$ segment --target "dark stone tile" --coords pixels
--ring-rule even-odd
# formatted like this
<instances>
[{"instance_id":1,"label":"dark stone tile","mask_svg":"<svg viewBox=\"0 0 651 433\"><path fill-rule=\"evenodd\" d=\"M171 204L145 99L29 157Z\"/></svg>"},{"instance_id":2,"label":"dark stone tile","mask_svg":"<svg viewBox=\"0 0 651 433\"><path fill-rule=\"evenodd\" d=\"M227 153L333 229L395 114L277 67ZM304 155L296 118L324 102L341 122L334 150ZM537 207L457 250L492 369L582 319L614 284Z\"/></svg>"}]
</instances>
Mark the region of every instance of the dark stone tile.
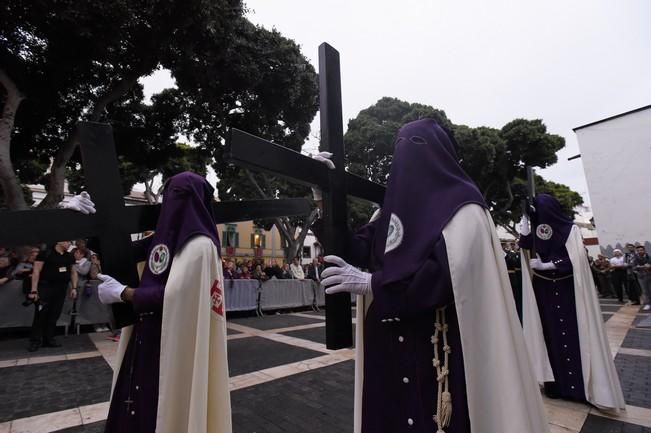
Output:
<instances>
[{"instance_id":1,"label":"dark stone tile","mask_svg":"<svg viewBox=\"0 0 651 433\"><path fill-rule=\"evenodd\" d=\"M259 337L248 337L250 338L237 339L228 341L228 352L229 374L231 377L259 370L299 361L324 355L324 353L314 351L278 342Z\"/></svg>"},{"instance_id":2,"label":"dark stone tile","mask_svg":"<svg viewBox=\"0 0 651 433\"><path fill-rule=\"evenodd\" d=\"M651 350L651 330L647 329L639 328L641 329L632 329L628 332L626 337L623 342L622 347L631 348Z\"/></svg>"},{"instance_id":3,"label":"dark stone tile","mask_svg":"<svg viewBox=\"0 0 651 433\"><path fill-rule=\"evenodd\" d=\"M354 369L354 361L348 361L318 369L235 391L231 395L234 433L295 433L299 432L322 433L351 433L353 429Z\"/></svg>"},{"instance_id":4,"label":"dark stone tile","mask_svg":"<svg viewBox=\"0 0 651 433\"><path fill-rule=\"evenodd\" d=\"M286 335L293 337L307 340L319 343L324 344L326 343L325 330L325 326L317 328L311 328L301 330L286 332L282 334Z\"/></svg>"},{"instance_id":5,"label":"dark stone tile","mask_svg":"<svg viewBox=\"0 0 651 433\"><path fill-rule=\"evenodd\" d=\"M240 334L241 332L228 328L227 329L227 335L231 335Z\"/></svg>"},{"instance_id":6,"label":"dark stone tile","mask_svg":"<svg viewBox=\"0 0 651 433\"><path fill-rule=\"evenodd\" d=\"M293 337L307 340L323 344L326 344L325 326L317 328L310 328L301 330L291 331L282 334L286 335ZM353 341L355 337L355 325L353 325Z\"/></svg>"},{"instance_id":7,"label":"dark stone tile","mask_svg":"<svg viewBox=\"0 0 651 433\"><path fill-rule=\"evenodd\" d=\"M625 399L627 404L651 409L651 358L642 356L619 354L615 357L615 364L617 368Z\"/></svg>"},{"instance_id":8,"label":"dark stone tile","mask_svg":"<svg viewBox=\"0 0 651 433\"><path fill-rule=\"evenodd\" d=\"M615 314L602 313L602 315L604 322L605 322L613 316Z\"/></svg>"},{"instance_id":9,"label":"dark stone tile","mask_svg":"<svg viewBox=\"0 0 651 433\"><path fill-rule=\"evenodd\" d=\"M0 360L17 359L38 356L50 356L93 351L97 350L95 346L90 339L87 334L78 335L59 336L55 339L63 346L58 348L40 348L37 352L33 353L28 352L29 342L27 338L24 338L0 340Z\"/></svg>"},{"instance_id":10,"label":"dark stone tile","mask_svg":"<svg viewBox=\"0 0 651 433\"><path fill-rule=\"evenodd\" d=\"M587 418L580 433L651 433L651 428L641 426L620 421L606 418L590 414Z\"/></svg>"},{"instance_id":11,"label":"dark stone tile","mask_svg":"<svg viewBox=\"0 0 651 433\"><path fill-rule=\"evenodd\" d=\"M261 330L266 330L296 326L320 322L322 322L322 319L314 318L314 319L286 314L280 314L276 315L271 315L260 317L251 317L234 319L230 320L233 323Z\"/></svg>"},{"instance_id":12,"label":"dark stone tile","mask_svg":"<svg viewBox=\"0 0 651 433\"><path fill-rule=\"evenodd\" d=\"M100 421L102 422L98 422L80 426L68 428L62 430L58 430L52 433L104 433L105 421Z\"/></svg>"},{"instance_id":13,"label":"dark stone tile","mask_svg":"<svg viewBox=\"0 0 651 433\"><path fill-rule=\"evenodd\" d=\"M109 399L110 389L112 378L112 370L102 357L4 368L0 369L0 396L4 396L0 405L0 422L68 409L80 406L103 402Z\"/></svg>"}]
</instances>

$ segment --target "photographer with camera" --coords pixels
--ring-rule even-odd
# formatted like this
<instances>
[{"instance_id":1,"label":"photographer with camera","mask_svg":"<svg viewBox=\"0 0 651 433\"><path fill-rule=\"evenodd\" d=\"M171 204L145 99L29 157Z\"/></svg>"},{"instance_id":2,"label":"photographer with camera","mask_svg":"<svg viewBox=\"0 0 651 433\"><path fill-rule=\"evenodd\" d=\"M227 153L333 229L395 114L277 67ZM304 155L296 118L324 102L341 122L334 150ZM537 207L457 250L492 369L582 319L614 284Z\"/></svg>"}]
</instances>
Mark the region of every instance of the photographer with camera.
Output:
<instances>
[{"instance_id":1,"label":"photographer with camera","mask_svg":"<svg viewBox=\"0 0 651 433\"><path fill-rule=\"evenodd\" d=\"M31 290L27 298L35 304L35 314L30 337L29 351L33 352L42 347L60 347L60 345L54 338L55 329L57 320L61 313L69 285L71 288L69 296L74 300L77 296L78 275L73 267L75 259L68 251L70 241L61 241L39 254L34 263L31 281Z\"/></svg>"}]
</instances>

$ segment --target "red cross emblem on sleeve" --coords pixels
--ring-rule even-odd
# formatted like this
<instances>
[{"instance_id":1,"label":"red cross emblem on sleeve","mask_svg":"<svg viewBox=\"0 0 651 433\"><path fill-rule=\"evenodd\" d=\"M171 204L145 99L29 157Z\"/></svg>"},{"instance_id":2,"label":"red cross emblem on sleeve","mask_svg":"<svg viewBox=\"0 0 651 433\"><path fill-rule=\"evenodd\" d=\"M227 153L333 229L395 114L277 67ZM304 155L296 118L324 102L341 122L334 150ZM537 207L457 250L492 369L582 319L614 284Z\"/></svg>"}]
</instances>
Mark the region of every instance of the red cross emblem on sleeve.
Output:
<instances>
[{"instance_id":1,"label":"red cross emblem on sleeve","mask_svg":"<svg viewBox=\"0 0 651 433\"><path fill-rule=\"evenodd\" d=\"M211 292L212 308L213 312L223 317L224 315L224 302L223 291L220 285L219 280L215 280L211 288Z\"/></svg>"}]
</instances>

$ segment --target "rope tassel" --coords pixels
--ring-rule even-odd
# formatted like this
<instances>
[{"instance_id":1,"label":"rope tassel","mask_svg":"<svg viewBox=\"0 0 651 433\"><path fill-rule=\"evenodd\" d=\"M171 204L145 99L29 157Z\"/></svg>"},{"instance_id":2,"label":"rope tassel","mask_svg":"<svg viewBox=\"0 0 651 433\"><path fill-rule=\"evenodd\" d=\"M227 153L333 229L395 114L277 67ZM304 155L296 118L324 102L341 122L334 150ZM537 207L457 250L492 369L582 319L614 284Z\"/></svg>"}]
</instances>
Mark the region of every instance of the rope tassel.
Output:
<instances>
[{"instance_id":1,"label":"rope tassel","mask_svg":"<svg viewBox=\"0 0 651 433\"><path fill-rule=\"evenodd\" d=\"M441 413L441 418L440 423L442 427L448 427L451 421L452 411L452 406L451 395L449 391L442 392Z\"/></svg>"},{"instance_id":2,"label":"rope tassel","mask_svg":"<svg viewBox=\"0 0 651 433\"><path fill-rule=\"evenodd\" d=\"M443 429L450 425L452 414L452 405L451 394L449 391L449 355L451 352L451 348L448 344L447 337L448 326L445 320L445 307L436 310L435 330L432 339L432 343L434 346L434 354L433 365L436 370L438 394L437 392L437 399L436 414L432 417L437 425L437 433L445 433ZM439 334L442 334L443 344L443 361L442 363L439 354Z\"/></svg>"}]
</instances>

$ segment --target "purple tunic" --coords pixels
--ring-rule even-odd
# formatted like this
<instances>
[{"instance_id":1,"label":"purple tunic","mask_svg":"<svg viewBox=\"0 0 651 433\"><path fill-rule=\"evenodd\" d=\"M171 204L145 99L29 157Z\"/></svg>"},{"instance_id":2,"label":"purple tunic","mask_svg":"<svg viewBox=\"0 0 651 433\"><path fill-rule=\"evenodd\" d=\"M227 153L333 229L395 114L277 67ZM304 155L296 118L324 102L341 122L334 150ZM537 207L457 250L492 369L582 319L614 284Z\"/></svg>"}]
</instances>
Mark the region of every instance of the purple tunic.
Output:
<instances>
[{"instance_id":1,"label":"purple tunic","mask_svg":"<svg viewBox=\"0 0 651 433\"><path fill-rule=\"evenodd\" d=\"M396 141L389 181L381 214L378 220L362 228L353 238L348 247L347 258L352 264L372 270L373 300L365 318L364 367L364 381L362 401L362 433L387 433L408 432L431 433L438 429L433 417L436 413L438 387L432 339L435 329L436 309L446 306L446 321L448 325L448 343L451 348L449 360L449 388L453 407L451 424L443 429L448 433L470 433L470 428L466 392L463 357L443 229L462 206L472 203L485 207L483 196L459 165L453 142L445 131L431 119L424 119L404 125L400 130ZM439 359L443 360L441 338Z\"/></svg>"},{"instance_id":2,"label":"purple tunic","mask_svg":"<svg viewBox=\"0 0 651 433\"><path fill-rule=\"evenodd\" d=\"M545 194L539 194L535 200L536 213L532 219L532 230L534 234L520 237L520 247L531 250L532 245L543 262L554 262L556 269L547 271L535 270L532 283L541 320L546 345L555 381L545 383L545 393L550 397L558 397L581 402L586 401L582 370L579 336L576 312L575 292L572 265L565 245L572 226L572 221L560 213L560 206L554 198ZM538 229L541 225L551 227L551 237L549 230Z\"/></svg>"},{"instance_id":3,"label":"purple tunic","mask_svg":"<svg viewBox=\"0 0 651 433\"><path fill-rule=\"evenodd\" d=\"M438 386L435 369L432 364L434 353L431 337L434 333L435 309L446 306L446 321L449 327L448 343L452 349L449 360L450 373L449 382L453 410L451 424L445 429L446 433L467 433L471 432L467 403L463 355L444 238L440 237L430 257L411 279L403 281L393 287L394 292L383 295L376 291L365 320L364 371L364 383L362 401L362 433L394 433L403 431L429 433L437 431L433 418L436 408ZM349 246L351 262L359 266L368 266L368 244L376 225L370 223L358 232ZM442 343L439 347L439 358L443 360Z\"/></svg>"},{"instance_id":4,"label":"purple tunic","mask_svg":"<svg viewBox=\"0 0 651 433\"><path fill-rule=\"evenodd\" d=\"M211 206L213 188L201 177L189 171L171 177L165 188L164 198L155 234L152 238L134 244L135 256L138 261L147 260L140 285L135 292L132 304L138 316L122 362L111 401L105 429L105 433L154 433L156 428L159 382L161 325L165 285L175 254L193 237L201 235L211 238L219 250L219 244ZM168 252L160 255L161 250Z\"/></svg>"}]
</instances>

